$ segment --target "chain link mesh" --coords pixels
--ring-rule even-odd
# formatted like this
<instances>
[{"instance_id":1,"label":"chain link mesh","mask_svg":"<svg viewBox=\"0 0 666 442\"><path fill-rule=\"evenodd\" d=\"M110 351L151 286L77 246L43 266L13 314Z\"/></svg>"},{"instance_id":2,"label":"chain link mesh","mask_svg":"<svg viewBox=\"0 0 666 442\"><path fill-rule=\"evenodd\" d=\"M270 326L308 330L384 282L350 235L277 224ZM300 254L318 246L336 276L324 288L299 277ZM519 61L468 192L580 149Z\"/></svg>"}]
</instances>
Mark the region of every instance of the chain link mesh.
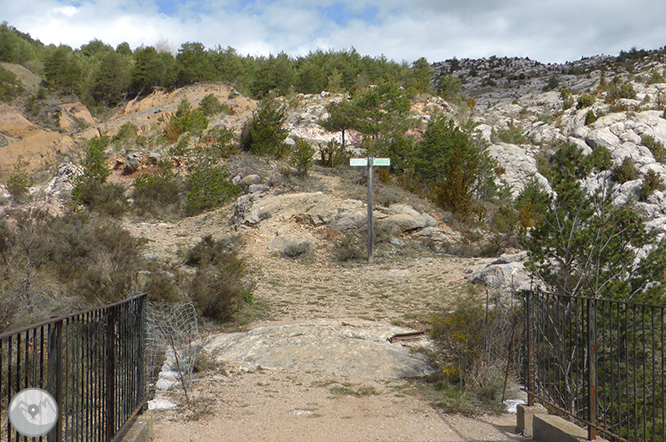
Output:
<instances>
[{"instance_id":1,"label":"chain link mesh","mask_svg":"<svg viewBox=\"0 0 666 442\"><path fill-rule=\"evenodd\" d=\"M148 388L153 392L161 372L168 371L179 372L186 384L190 382L199 347L197 342L200 337L196 310L192 302L162 303L148 302L147 309L146 361L148 376Z\"/></svg>"}]
</instances>

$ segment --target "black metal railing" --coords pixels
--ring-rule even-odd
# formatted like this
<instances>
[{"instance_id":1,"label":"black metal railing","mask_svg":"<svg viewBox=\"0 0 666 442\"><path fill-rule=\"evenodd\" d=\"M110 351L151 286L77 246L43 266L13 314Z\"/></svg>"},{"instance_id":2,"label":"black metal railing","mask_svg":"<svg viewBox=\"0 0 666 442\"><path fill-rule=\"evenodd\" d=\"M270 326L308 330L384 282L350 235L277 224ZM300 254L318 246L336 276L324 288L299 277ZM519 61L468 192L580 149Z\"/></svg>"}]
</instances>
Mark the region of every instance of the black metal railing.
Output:
<instances>
[{"instance_id":1,"label":"black metal railing","mask_svg":"<svg viewBox=\"0 0 666 442\"><path fill-rule=\"evenodd\" d=\"M144 359L146 297L141 295L105 307L51 320L16 331L0 335L0 440L9 442L27 440L12 428L8 421L8 405L14 395L25 388L40 388L46 390L55 398L59 408L59 418L53 430L44 439L51 441L109 441L122 434L127 422L145 405L146 397Z\"/></svg>"},{"instance_id":2,"label":"black metal railing","mask_svg":"<svg viewBox=\"0 0 666 442\"><path fill-rule=\"evenodd\" d=\"M610 440L645 441L666 441L666 387L664 379L665 355L664 347L666 307L532 292L525 292L526 344L526 365L525 378L530 406L536 398L544 405L574 418L588 427L588 439L595 439L597 430Z\"/></svg>"}]
</instances>

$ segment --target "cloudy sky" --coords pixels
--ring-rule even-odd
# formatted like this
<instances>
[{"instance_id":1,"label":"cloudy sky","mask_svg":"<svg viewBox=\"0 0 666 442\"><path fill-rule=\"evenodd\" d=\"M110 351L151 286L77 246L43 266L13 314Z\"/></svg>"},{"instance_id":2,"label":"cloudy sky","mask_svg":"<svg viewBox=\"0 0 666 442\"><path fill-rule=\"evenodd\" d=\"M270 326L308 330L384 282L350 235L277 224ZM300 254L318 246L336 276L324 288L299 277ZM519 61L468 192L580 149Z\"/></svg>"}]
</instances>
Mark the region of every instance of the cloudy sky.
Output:
<instances>
[{"instance_id":1,"label":"cloudy sky","mask_svg":"<svg viewBox=\"0 0 666 442\"><path fill-rule=\"evenodd\" d=\"M666 2L649 0L286 0L0 0L0 19L46 43L64 43L76 48L96 38L115 46L126 40L132 47L168 42L175 51L184 42L200 42L210 48L218 46L236 48L240 54L263 55L284 51L293 56L304 55L317 48L341 50L353 47L363 55L384 55L390 59L411 62L423 56L431 62L453 58L476 58L492 56L524 56L543 62L563 62L597 54L615 55L632 48L655 49L666 45Z\"/></svg>"}]
</instances>

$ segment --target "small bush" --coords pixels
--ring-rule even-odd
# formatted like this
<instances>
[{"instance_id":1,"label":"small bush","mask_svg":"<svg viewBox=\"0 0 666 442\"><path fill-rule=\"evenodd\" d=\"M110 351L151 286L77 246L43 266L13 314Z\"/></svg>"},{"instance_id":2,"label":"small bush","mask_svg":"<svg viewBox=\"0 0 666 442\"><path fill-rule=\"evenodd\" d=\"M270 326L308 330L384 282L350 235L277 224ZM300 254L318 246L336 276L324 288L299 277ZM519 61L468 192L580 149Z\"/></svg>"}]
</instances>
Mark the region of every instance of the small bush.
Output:
<instances>
[{"instance_id":1,"label":"small bush","mask_svg":"<svg viewBox=\"0 0 666 442\"><path fill-rule=\"evenodd\" d=\"M326 145L321 148L321 165L324 167L335 167L344 163L347 158L345 150L340 143L335 140L330 140Z\"/></svg>"},{"instance_id":2,"label":"small bush","mask_svg":"<svg viewBox=\"0 0 666 442\"><path fill-rule=\"evenodd\" d=\"M645 174L643 185L641 189L640 196L640 201L646 201L649 196L657 190L661 191L664 190L663 182L660 176L652 170L650 169L646 175Z\"/></svg>"},{"instance_id":3,"label":"small bush","mask_svg":"<svg viewBox=\"0 0 666 442\"><path fill-rule=\"evenodd\" d=\"M333 258L339 262L360 261L368 258L365 244L359 234L349 233L334 244L333 251Z\"/></svg>"},{"instance_id":4,"label":"small bush","mask_svg":"<svg viewBox=\"0 0 666 442\"><path fill-rule=\"evenodd\" d=\"M501 129L497 130L493 129L491 136L491 141L496 142L501 142L509 144L514 144L519 145L528 144L529 142L527 138L524 134L522 130L519 126L512 125L507 129Z\"/></svg>"},{"instance_id":5,"label":"small bush","mask_svg":"<svg viewBox=\"0 0 666 442\"><path fill-rule=\"evenodd\" d=\"M219 321L228 321L246 305L252 298L250 294L252 285L246 281L246 264L229 242L213 240L211 236L207 236L198 244L188 252L187 264L196 267L196 274L189 284L189 294L201 314L205 317Z\"/></svg>"},{"instance_id":6,"label":"small bush","mask_svg":"<svg viewBox=\"0 0 666 442\"><path fill-rule=\"evenodd\" d=\"M519 311L510 311L503 309L494 309L486 311L479 300L471 294L456 303L453 311L444 313L435 317L430 334L440 348L444 363L443 373L449 383L458 385L476 393L476 399L493 401L497 400L498 386L502 386L504 374L500 366L505 366L506 362L500 351L487 351L494 346L499 350L505 348L511 338L505 327L512 323L518 326L520 319Z\"/></svg>"},{"instance_id":7,"label":"small bush","mask_svg":"<svg viewBox=\"0 0 666 442\"><path fill-rule=\"evenodd\" d=\"M176 142L182 133L190 133L201 138L204 130L208 127L209 122L205 115L198 109L193 110L188 100L183 98L179 104L177 111L171 118L165 131L165 135L170 143Z\"/></svg>"},{"instance_id":8,"label":"small bush","mask_svg":"<svg viewBox=\"0 0 666 442\"><path fill-rule=\"evenodd\" d=\"M579 110L593 105L595 101L595 97L593 95L589 94L583 94L578 98L577 107Z\"/></svg>"},{"instance_id":9,"label":"small bush","mask_svg":"<svg viewBox=\"0 0 666 442\"><path fill-rule=\"evenodd\" d=\"M652 70L651 73L650 79L648 80L648 84L663 83L663 77L660 73L655 70Z\"/></svg>"},{"instance_id":10,"label":"small bush","mask_svg":"<svg viewBox=\"0 0 666 442\"><path fill-rule=\"evenodd\" d=\"M633 161L630 157L626 157L620 166L616 166L613 170L612 179L621 184L636 179L637 175L637 171Z\"/></svg>"},{"instance_id":11,"label":"small bush","mask_svg":"<svg viewBox=\"0 0 666 442\"><path fill-rule=\"evenodd\" d=\"M134 181L134 187L133 194L134 206L140 216L148 213L159 218L169 212L174 213L179 212L181 203L180 192L180 185L172 169L171 161L165 160L158 163L159 169L155 174L143 174L137 177Z\"/></svg>"},{"instance_id":12,"label":"small bush","mask_svg":"<svg viewBox=\"0 0 666 442\"><path fill-rule=\"evenodd\" d=\"M313 156L315 151L309 143L303 139L297 138L291 154L289 163L296 171L296 175L302 177L307 176L308 172L312 167L313 163Z\"/></svg>"},{"instance_id":13,"label":"small bush","mask_svg":"<svg viewBox=\"0 0 666 442\"><path fill-rule=\"evenodd\" d=\"M238 193L238 188L230 183L227 178L227 170L222 166L215 166L204 163L188 175L185 185L186 195L185 212L189 217L220 206L229 198Z\"/></svg>"},{"instance_id":14,"label":"small bush","mask_svg":"<svg viewBox=\"0 0 666 442\"><path fill-rule=\"evenodd\" d=\"M118 132L113 138L112 141L124 141L132 139L137 137L138 133L138 128L135 124L131 123L126 123L121 126Z\"/></svg>"},{"instance_id":15,"label":"small bush","mask_svg":"<svg viewBox=\"0 0 666 442\"><path fill-rule=\"evenodd\" d=\"M500 233L508 234L514 232L518 225L518 212L510 206L503 206L494 211L491 224L492 231L493 230Z\"/></svg>"},{"instance_id":16,"label":"small bush","mask_svg":"<svg viewBox=\"0 0 666 442\"><path fill-rule=\"evenodd\" d=\"M85 206L91 211L114 217L122 216L128 208L128 205L124 187L119 184L101 184L92 180L89 184L75 188L76 192L76 202Z\"/></svg>"},{"instance_id":17,"label":"small bush","mask_svg":"<svg viewBox=\"0 0 666 442\"><path fill-rule=\"evenodd\" d=\"M587 126L593 124L596 120L597 118L593 110L591 110L586 113L585 118L584 124Z\"/></svg>"},{"instance_id":18,"label":"small bush","mask_svg":"<svg viewBox=\"0 0 666 442\"><path fill-rule=\"evenodd\" d=\"M24 88L19 78L12 72L8 70L2 66L0 66L0 101L3 101L7 103L11 103L14 98L19 94L23 92Z\"/></svg>"},{"instance_id":19,"label":"small bush","mask_svg":"<svg viewBox=\"0 0 666 442\"><path fill-rule=\"evenodd\" d=\"M199 110L207 117L215 115L223 111L223 107L219 100L216 96L212 94L208 94L200 101L199 106Z\"/></svg>"},{"instance_id":20,"label":"small bush","mask_svg":"<svg viewBox=\"0 0 666 442\"><path fill-rule=\"evenodd\" d=\"M593 149L591 154L589 155L588 160L593 169L600 171L610 170L612 166L612 159L610 151L606 147L602 146L598 146Z\"/></svg>"},{"instance_id":21,"label":"small bush","mask_svg":"<svg viewBox=\"0 0 666 442\"><path fill-rule=\"evenodd\" d=\"M566 88L562 88L561 90L560 88L560 94L563 101L563 109L566 110L572 107L574 103L574 100L572 94L570 90Z\"/></svg>"},{"instance_id":22,"label":"small bush","mask_svg":"<svg viewBox=\"0 0 666 442\"><path fill-rule=\"evenodd\" d=\"M32 186L33 182L31 177L25 169L26 165L20 157L14 167L14 171L8 178L5 184L6 188L14 202L21 203L30 200L29 188Z\"/></svg>"},{"instance_id":23,"label":"small bush","mask_svg":"<svg viewBox=\"0 0 666 442\"><path fill-rule=\"evenodd\" d=\"M642 144L646 146L654 156L655 160L661 163L666 162L666 150L661 142L657 141L653 136L647 135L642 136Z\"/></svg>"},{"instance_id":24,"label":"small bush","mask_svg":"<svg viewBox=\"0 0 666 442\"><path fill-rule=\"evenodd\" d=\"M262 102L260 106L253 114L252 119L247 122L242 131L241 136L241 147L245 150L250 150L252 153L262 155L271 155L277 158L283 157L287 151L284 142L289 132L283 126L286 121L286 109L278 104L276 100L271 97L267 97Z\"/></svg>"}]
</instances>

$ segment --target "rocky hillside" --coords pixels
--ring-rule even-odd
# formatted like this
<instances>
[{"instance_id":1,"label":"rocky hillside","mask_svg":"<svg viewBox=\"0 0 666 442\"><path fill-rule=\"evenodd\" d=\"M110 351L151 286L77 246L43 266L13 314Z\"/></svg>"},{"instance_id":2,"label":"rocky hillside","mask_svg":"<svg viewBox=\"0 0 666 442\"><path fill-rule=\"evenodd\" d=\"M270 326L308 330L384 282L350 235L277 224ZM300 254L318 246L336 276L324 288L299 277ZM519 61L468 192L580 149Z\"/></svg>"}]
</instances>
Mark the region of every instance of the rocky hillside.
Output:
<instances>
[{"instance_id":1,"label":"rocky hillside","mask_svg":"<svg viewBox=\"0 0 666 442\"><path fill-rule=\"evenodd\" d=\"M664 68L660 53L627 53L622 57L599 56L559 65L517 58L448 61L432 64L436 79L449 75L460 80L460 95L452 97L422 96L412 102L412 116L426 123L433 114L445 114L460 122L470 117L488 144L488 150L499 166L498 182L515 198L529 179L536 179L548 190L548 159L564 143L575 144L587 155L599 146L609 150L613 166L620 166L628 157L633 161L637 174L620 185L616 197L618 201L637 198L650 171L666 181L665 153L666 121L663 114ZM110 145L107 162L114 170L111 180L129 186L136 176L151 169L159 158L169 155L170 145L163 140L165 127L183 98L196 107L206 95L213 94L229 110L211 118L209 129L226 126L237 134L258 104L225 84L199 84L170 92L158 90L146 97L128 102L98 122L81 103L54 99L42 114L28 114L19 101L13 106L0 104L0 171L7 175L20 159L42 179L30 192L55 202L71 188L71 178L81 171L77 166L85 141L100 134L114 136L126 123L138 127L137 137ZM332 178L328 172L314 171L321 185L306 189L285 182L278 162L232 158L227 164L231 180L245 191L235 204L228 222L235 230L254 229L263 224L302 222L310 228L325 228L343 232L362 226L365 215L363 185L344 185L354 171ZM379 224L390 234L387 243L398 249L413 239L438 251L459 251L466 240L450 222L450 215L409 194L381 187L376 213ZM313 95L297 94L281 99L288 109L289 144L302 137L318 149L332 139L340 139L340 133L328 133L316 123L327 116L326 104L345 99L344 95L324 93ZM659 187L636 204L658 229L666 229L666 195ZM298 247L300 243L316 244L310 232L300 232L277 226L270 234L274 237L267 245L270 250ZM611 179L611 169L589 176L585 185L590 190ZM27 89L35 88L35 79L28 70L14 66ZM353 132L346 137L351 150L362 156L361 137ZM45 124L44 112L57 121L57 131ZM175 164L186 172L187 160L175 158ZM132 173L127 174L126 162L133 162ZM10 203L5 191L5 208ZM416 134L426 126L421 123Z\"/></svg>"}]
</instances>

